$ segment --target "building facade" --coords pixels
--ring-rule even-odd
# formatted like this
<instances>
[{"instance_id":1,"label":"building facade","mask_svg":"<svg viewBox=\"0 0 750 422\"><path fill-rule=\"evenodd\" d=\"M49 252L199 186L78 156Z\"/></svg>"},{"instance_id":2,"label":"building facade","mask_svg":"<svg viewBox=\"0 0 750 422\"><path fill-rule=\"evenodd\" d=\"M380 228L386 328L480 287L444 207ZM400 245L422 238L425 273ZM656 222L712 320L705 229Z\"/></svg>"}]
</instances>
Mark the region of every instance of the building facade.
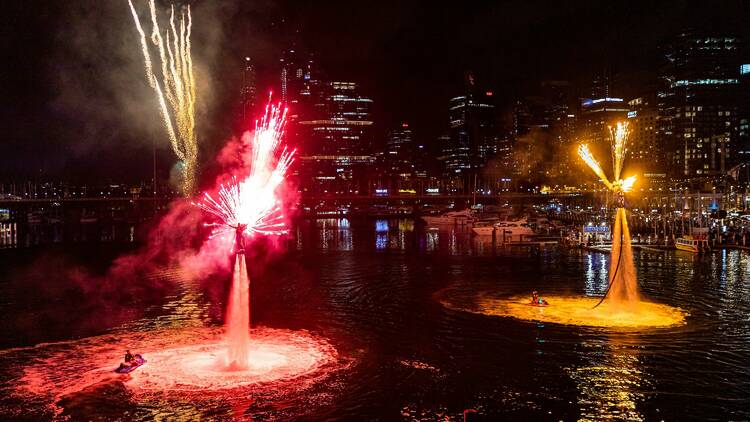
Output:
<instances>
[{"instance_id":1,"label":"building facade","mask_svg":"<svg viewBox=\"0 0 750 422\"><path fill-rule=\"evenodd\" d=\"M658 135L659 119L655 96L641 96L628 101L628 106L630 110L627 115L629 124L630 134L628 141L628 147L626 165L637 170L643 177L664 178L666 170L663 153L663 147L660 143L660 139Z\"/></svg>"},{"instance_id":2,"label":"building facade","mask_svg":"<svg viewBox=\"0 0 750 422\"><path fill-rule=\"evenodd\" d=\"M449 138L444 140L442 150L442 158L444 165L445 174L449 176L464 175L470 173L475 174L482 168L489 158L494 157L497 152L496 114L493 95L492 91L482 89L477 85L473 74L469 72L465 78L465 86L463 95L452 98L449 103Z\"/></svg>"},{"instance_id":3,"label":"building facade","mask_svg":"<svg viewBox=\"0 0 750 422\"><path fill-rule=\"evenodd\" d=\"M374 123L372 117L372 100L360 94L355 82L333 81L313 85L308 95L310 104L304 105L298 119L294 124L300 141L300 186L302 191L321 194L332 193L364 193L368 191L367 179L375 161L372 151L374 136Z\"/></svg>"},{"instance_id":4,"label":"building facade","mask_svg":"<svg viewBox=\"0 0 750 422\"><path fill-rule=\"evenodd\" d=\"M742 148L739 131L741 104L743 100L740 87L741 56L739 39L733 36L683 33L665 48L666 64L660 75L661 87L658 95L660 131L666 151L666 161L670 168L672 176L687 178L723 175L739 161L738 151Z\"/></svg>"}]
</instances>

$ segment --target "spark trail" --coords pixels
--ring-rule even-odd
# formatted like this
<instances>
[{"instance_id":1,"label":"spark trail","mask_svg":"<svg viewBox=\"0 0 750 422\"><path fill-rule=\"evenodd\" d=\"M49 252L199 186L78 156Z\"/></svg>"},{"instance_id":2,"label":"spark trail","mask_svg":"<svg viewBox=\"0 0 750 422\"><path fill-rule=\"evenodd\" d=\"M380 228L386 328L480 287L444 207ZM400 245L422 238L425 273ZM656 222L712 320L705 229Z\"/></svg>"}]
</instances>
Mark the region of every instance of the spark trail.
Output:
<instances>
[{"instance_id":1,"label":"spark trail","mask_svg":"<svg viewBox=\"0 0 750 422\"><path fill-rule=\"evenodd\" d=\"M610 190L612 186L597 160L593 156L590 150L586 144L581 144L578 149L578 153L581 158L594 172Z\"/></svg>"},{"instance_id":2,"label":"spark trail","mask_svg":"<svg viewBox=\"0 0 750 422\"><path fill-rule=\"evenodd\" d=\"M132 1L128 1L139 37L144 60L147 81L156 93L160 112L174 152L183 166L182 171L181 192L188 197L194 191L196 175L198 151L195 123L195 113L196 93L190 43L192 20L189 5L177 20L173 6L171 9L168 29L162 32L159 26L154 0L149 0L149 7L152 29L150 37L147 37ZM155 49L160 64L161 81L154 72L149 41Z\"/></svg>"},{"instance_id":3,"label":"spark trail","mask_svg":"<svg viewBox=\"0 0 750 422\"><path fill-rule=\"evenodd\" d=\"M244 235L280 235L286 233L285 223L277 190L283 182L287 171L293 160L294 151L289 151L284 147L278 152L285 124L286 111L269 104L263 118L257 123L251 145L250 174L239 183L235 177L229 185L220 185L217 200L208 193L204 193L202 202L193 204L217 218L218 222L206 224L214 228L211 237L234 232L235 248L235 264L226 321L226 338L228 345L225 367L233 372L248 369L250 362L250 281L247 270L244 247Z\"/></svg>"},{"instance_id":4,"label":"spark trail","mask_svg":"<svg viewBox=\"0 0 750 422\"><path fill-rule=\"evenodd\" d=\"M214 228L211 236L215 236L242 230L242 234L251 236L255 234L278 235L286 233L285 225L281 211L281 203L277 196L277 191L285 179L286 173L293 160L294 151L287 150L284 146L279 153L280 141L283 135L286 119L286 111L277 106L267 105L264 117L256 123L256 129L253 136L251 148L250 174L238 183L235 176L230 184L220 186L217 198L206 192L203 196L203 201L193 204L217 218L218 222L207 224Z\"/></svg>"}]
</instances>

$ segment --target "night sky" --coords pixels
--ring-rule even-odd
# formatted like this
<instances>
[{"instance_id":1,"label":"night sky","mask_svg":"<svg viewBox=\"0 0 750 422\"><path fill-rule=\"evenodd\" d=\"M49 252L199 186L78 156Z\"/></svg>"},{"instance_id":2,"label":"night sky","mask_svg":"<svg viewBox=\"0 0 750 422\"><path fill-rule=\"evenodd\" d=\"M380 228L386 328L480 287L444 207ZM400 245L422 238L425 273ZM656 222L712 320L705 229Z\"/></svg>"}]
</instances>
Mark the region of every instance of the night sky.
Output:
<instances>
[{"instance_id":1,"label":"night sky","mask_svg":"<svg viewBox=\"0 0 750 422\"><path fill-rule=\"evenodd\" d=\"M520 1L473 2L339 1L220 1L192 0L194 26L193 53L199 68L199 133L204 142L204 157L210 156L238 127L236 111L243 56L250 56L257 65L260 92L276 88L280 53L291 45L315 53L329 77L361 83L363 93L376 101L375 115L380 139L389 126L404 120L411 122L418 139L429 143L447 127L447 99L461 92L463 73L472 69L480 82L495 92L502 112L518 96L531 94L541 80L570 80L580 95L586 95L592 75L607 68L616 74L615 94L630 97L653 89L660 58L659 45L673 35L688 28L727 28L747 37L748 7L741 2L632 1L624 2L588 1L566 2ZM0 181L14 179L138 181L150 177L152 141L158 144L160 173L166 175L173 160L151 91L147 86L133 23L125 0L29 1L4 2L0 41L5 65L0 80L2 138L0 142ZM145 11L147 3L136 0L136 6Z\"/></svg>"}]
</instances>

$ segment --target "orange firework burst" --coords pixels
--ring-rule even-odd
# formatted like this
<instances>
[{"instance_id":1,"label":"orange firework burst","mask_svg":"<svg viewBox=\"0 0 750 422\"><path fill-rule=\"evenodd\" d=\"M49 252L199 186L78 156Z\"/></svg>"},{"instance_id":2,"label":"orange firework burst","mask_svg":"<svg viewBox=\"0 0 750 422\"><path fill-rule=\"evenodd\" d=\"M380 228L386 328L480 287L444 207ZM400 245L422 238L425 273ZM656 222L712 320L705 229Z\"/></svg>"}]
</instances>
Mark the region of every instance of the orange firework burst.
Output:
<instances>
[{"instance_id":1,"label":"orange firework burst","mask_svg":"<svg viewBox=\"0 0 750 422\"><path fill-rule=\"evenodd\" d=\"M631 191L637 176L631 176L624 179L620 178L627 149L627 139L629 135L629 128L627 122L618 122L615 127L610 127L612 139L612 154L613 160L614 180L610 181L586 144L581 144L578 149L578 154L582 160L586 163L609 189L617 193L627 192Z\"/></svg>"}]
</instances>

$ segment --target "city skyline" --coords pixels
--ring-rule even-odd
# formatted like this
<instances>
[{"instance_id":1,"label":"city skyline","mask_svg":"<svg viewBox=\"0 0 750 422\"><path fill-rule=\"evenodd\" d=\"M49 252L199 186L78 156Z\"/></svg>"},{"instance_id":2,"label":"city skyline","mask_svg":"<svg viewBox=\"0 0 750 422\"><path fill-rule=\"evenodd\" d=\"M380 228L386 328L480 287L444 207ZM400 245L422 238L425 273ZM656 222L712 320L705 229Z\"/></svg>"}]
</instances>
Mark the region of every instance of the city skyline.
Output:
<instances>
[{"instance_id":1,"label":"city skyline","mask_svg":"<svg viewBox=\"0 0 750 422\"><path fill-rule=\"evenodd\" d=\"M278 61L284 50L294 45L313 53L332 80L356 82L365 96L373 99L374 145L384 147L387 133L403 121L408 121L414 133L413 137L434 155L439 137L448 131L448 107L450 100L461 93L465 72L474 72L478 81L494 93L500 130L512 129L511 116L514 101L534 93L544 80L565 80L572 86L571 105L584 95L592 78L605 72L615 74L614 92L628 100L656 90L658 71L655 60L664 42L645 32L654 14L672 12L676 18L666 22L658 34L678 35L677 28L690 26L689 21L698 17L700 10L683 5L647 12L643 5L635 4L621 10L606 11L581 4L576 7L588 10L579 20L599 22L591 16L598 14L611 21L613 29L601 35L620 40L619 27L646 15L643 27L634 27L628 32L631 46L615 54L592 55L572 67L560 53L548 54L547 66L533 66L526 60L513 60L500 51L471 54L451 48L457 44L468 46L478 42L476 33L446 42L440 59L429 59L414 48L413 57L376 64L367 72L362 70L361 56L370 48L365 44L363 51L347 50L347 54L332 54L337 44L328 39L332 33L349 31L351 39L344 41L344 47L358 39L385 39L382 33L366 33L367 28L378 26L377 15L366 21L359 34L349 22L324 34L319 33L320 27L308 20L302 25L300 15L305 8L295 9L287 3L256 12L264 17L273 16L264 24L291 35L255 51L222 52L219 66L228 74L208 107L204 106L203 116L218 115L218 119L203 118L198 130L209 143L207 157L236 130L242 93L240 89L245 57L251 57L257 94L273 89L281 93L277 78ZM155 138L159 145L160 177L168 177L168 163L174 160L166 149L161 128L142 125L138 114L129 126L126 114L121 114L124 104L105 96L91 98L91 103L112 108L106 113L76 109L83 99L57 94L59 81L51 72L70 77L67 67L76 68L75 56L67 62L12 77L38 87L37 92L16 105L5 118L12 119L15 113L28 112L19 125L13 125L2 147L3 178L21 177L28 179L45 175L49 177L79 179L93 173L114 180L140 175L141 179L150 176L151 163L131 159L143 156ZM35 44L10 46L11 57L20 55L19 50L47 53L55 51L70 32L57 28ZM576 6L568 10L549 9L536 18L553 24L541 33L559 34L563 16L575 14ZM437 31L446 11L438 8L415 22L411 31ZM727 3L713 11L716 27L737 17L728 11L744 9ZM547 42L526 42L527 55L552 50L554 44L569 42L564 39ZM422 63L422 70L437 76L440 84L427 77L419 85L413 82L420 72L401 71L395 74L397 68L413 68L412 63ZM233 5L227 10L207 10L216 14L232 12L234 21L253 19L242 6ZM473 16L485 12L495 18L504 8L487 6L465 13ZM519 21L533 20L534 14L520 5L513 8ZM395 15L405 20L421 9L411 5ZM642 61L633 62L634 48L649 45ZM84 5L77 11L63 11L74 17L92 13L91 5ZM383 87L379 71L388 67L387 76L393 83ZM484 26L483 31L504 36L506 29ZM102 65L88 56L83 63L101 71ZM9 101L22 94L17 87L9 87ZM321 16L335 7L329 4L318 11ZM573 37L580 37L583 30L573 25ZM42 14L31 21L41 23L50 18ZM563 47L564 52L588 47L582 42L577 48ZM435 43L426 41L420 45L441 49ZM195 1L196 11L210 7ZM352 16L364 13L365 9L351 10ZM495 65L499 59L505 63L500 71ZM447 61L456 62L450 66L434 66ZM121 163L123 156L132 160L127 166ZM31 59L25 59L18 62L20 69ZM280 30L297 26L298 32ZM416 41L404 40L404 44L414 46ZM689 18L681 22L674 22L680 16ZM642 81L636 85L628 82L633 79ZM643 78L643 71L653 74ZM588 45L601 45L590 40Z\"/></svg>"}]
</instances>

